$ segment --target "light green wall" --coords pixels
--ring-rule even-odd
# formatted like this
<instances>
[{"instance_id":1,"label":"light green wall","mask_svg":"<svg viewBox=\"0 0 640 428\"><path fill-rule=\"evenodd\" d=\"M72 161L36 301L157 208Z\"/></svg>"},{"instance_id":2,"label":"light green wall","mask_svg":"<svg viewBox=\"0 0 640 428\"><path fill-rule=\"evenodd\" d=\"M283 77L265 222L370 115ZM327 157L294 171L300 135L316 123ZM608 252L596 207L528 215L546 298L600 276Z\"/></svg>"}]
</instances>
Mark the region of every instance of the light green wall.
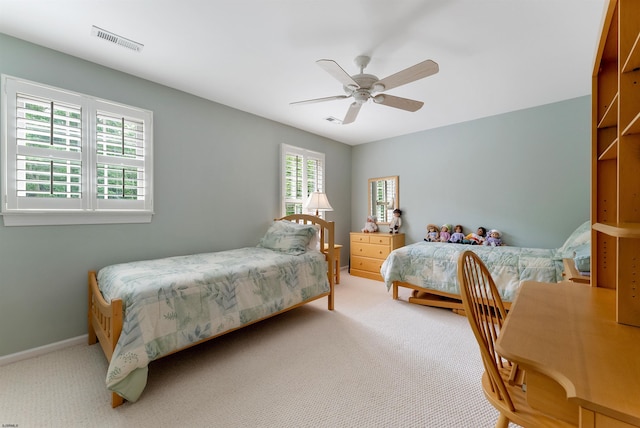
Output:
<instances>
[{"instance_id":1,"label":"light green wall","mask_svg":"<svg viewBox=\"0 0 640 428\"><path fill-rule=\"evenodd\" d=\"M458 222L468 227L483 225L501 228L508 244L554 247L589 214L589 112L590 96L359 146L352 147L195 97L169 88L0 34L0 73L7 74L152 110L154 114L155 215L152 224L38 227L0 227L0 356L86 334L86 272L116 262L255 245L279 210L279 143L285 143L326 153L327 192L334 210L326 215L337 223L336 242L344 244L341 265L348 265L348 232L360 230L366 217L366 184L369 177L399 175L403 225L409 243L423 239L426 223ZM180 170L192 173L192 179L180 179Z\"/></svg>"},{"instance_id":2,"label":"light green wall","mask_svg":"<svg viewBox=\"0 0 640 428\"><path fill-rule=\"evenodd\" d=\"M354 147L352 155L352 230L360 230L366 219L368 178L395 175L400 177L400 204L403 211L403 227L407 242L423 241L428 223L444 223L463 224L466 234L480 226L500 229L507 245L549 248L559 247L574 229L589 218L590 188L590 95L539 107L509 113Z\"/></svg>"},{"instance_id":3,"label":"light green wall","mask_svg":"<svg viewBox=\"0 0 640 428\"><path fill-rule=\"evenodd\" d=\"M120 225L8 227L0 226L0 355L6 355L86 334L86 271L117 262L256 245L272 219L279 216L279 144L284 143L326 153L327 192L334 211L326 214L328 219L336 221L337 241L347 242L349 233L351 146L314 135L66 55L0 34L0 73L11 75L151 110L154 114L154 132L155 214L152 223L140 225ZM342 265L348 264L348 255L344 254Z\"/></svg>"}]
</instances>

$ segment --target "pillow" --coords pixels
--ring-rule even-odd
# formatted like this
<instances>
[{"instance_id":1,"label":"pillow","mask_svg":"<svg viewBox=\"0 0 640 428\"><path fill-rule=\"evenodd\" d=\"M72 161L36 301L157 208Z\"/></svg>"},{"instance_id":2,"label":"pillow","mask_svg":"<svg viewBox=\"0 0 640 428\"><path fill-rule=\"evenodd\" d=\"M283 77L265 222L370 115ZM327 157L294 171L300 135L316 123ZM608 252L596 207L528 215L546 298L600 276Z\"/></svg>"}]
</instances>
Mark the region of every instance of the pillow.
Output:
<instances>
[{"instance_id":1,"label":"pillow","mask_svg":"<svg viewBox=\"0 0 640 428\"><path fill-rule=\"evenodd\" d=\"M590 272L590 262L591 248L590 243L586 243L579 246L575 249L575 253L573 258L577 270L581 272Z\"/></svg>"},{"instance_id":2,"label":"pillow","mask_svg":"<svg viewBox=\"0 0 640 428\"><path fill-rule=\"evenodd\" d=\"M312 224L314 225L309 225L314 228L314 233L307 246L307 250L312 251L320 251L320 225L316 224Z\"/></svg>"},{"instance_id":3,"label":"pillow","mask_svg":"<svg viewBox=\"0 0 640 428\"><path fill-rule=\"evenodd\" d=\"M591 226L590 221L587 221L581 225L568 237L563 246L559 248L557 253L559 258L574 258L575 252L578 247L587 243L590 243L591 233Z\"/></svg>"},{"instance_id":4,"label":"pillow","mask_svg":"<svg viewBox=\"0 0 640 428\"><path fill-rule=\"evenodd\" d=\"M299 224L285 220L274 222L260 241L258 247L265 248L293 255L299 255L305 253L311 241L317 230L313 225L307 224Z\"/></svg>"}]
</instances>

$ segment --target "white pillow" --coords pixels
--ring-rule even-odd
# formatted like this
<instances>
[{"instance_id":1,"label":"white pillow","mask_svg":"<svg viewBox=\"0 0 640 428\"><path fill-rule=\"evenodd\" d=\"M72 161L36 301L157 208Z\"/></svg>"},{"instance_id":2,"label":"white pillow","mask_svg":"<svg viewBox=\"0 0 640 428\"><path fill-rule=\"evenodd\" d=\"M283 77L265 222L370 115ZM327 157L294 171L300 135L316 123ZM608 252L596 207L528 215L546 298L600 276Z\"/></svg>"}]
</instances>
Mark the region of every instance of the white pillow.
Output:
<instances>
[{"instance_id":1,"label":"white pillow","mask_svg":"<svg viewBox=\"0 0 640 428\"><path fill-rule=\"evenodd\" d=\"M315 231L314 235L311 238L308 245L307 246L307 250L312 251L320 251L320 236L319 238L320 232L320 225L316 224L309 225L313 227L314 227Z\"/></svg>"},{"instance_id":2,"label":"white pillow","mask_svg":"<svg viewBox=\"0 0 640 428\"><path fill-rule=\"evenodd\" d=\"M274 222L260 241L258 247L266 248L285 253L295 255L299 255L305 253L310 242L313 236L317 234L317 229L312 225L304 225L285 220Z\"/></svg>"}]
</instances>

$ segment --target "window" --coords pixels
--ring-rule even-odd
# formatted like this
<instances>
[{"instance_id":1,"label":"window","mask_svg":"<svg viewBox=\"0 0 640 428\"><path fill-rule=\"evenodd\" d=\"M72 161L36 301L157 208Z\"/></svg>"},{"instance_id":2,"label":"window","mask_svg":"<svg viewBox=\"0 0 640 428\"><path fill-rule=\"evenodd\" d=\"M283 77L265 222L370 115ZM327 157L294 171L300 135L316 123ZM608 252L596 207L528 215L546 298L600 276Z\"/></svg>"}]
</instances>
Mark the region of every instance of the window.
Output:
<instances>
[{"instance_id":1,"label":"window","mask_svg":"<svg viewBox=\"0 0 640 428\"><path fill-rule=\"evenodd\" d=\"M3 75L2 80L2 213L5 226L28 225L122 223L137 223L150 222L153 213L152 200L152 112Z\"/></svg>"},{"instance_id":2,"label":"window","mask_svg":"<svg viewBox=\"0 0 640 428\"><path fill-rule=\"evenodd\" d=\"M323 153L319 153L296 147L283 144L281 146L281 158L282 202L282 215L301 214L304 210L304 205L309 195L315 190L325 192L324 175L324 166L325 158Z\"/></svg>"}]
</instances>

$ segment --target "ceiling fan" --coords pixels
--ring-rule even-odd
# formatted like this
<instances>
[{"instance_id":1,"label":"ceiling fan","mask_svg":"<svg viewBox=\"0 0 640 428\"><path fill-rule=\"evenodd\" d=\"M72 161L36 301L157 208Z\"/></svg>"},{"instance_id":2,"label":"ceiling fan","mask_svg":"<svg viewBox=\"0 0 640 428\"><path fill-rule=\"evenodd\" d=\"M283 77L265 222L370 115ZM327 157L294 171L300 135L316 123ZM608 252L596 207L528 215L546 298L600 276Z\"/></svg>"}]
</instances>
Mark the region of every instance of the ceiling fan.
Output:
<instances>
[{"instance_id":1,"label":"ceiling fan","mask_svg":"<svg viewBox=\"0 0 640 428\"><path fill-rule=\"evenodd\" d=\"M376 103L412 112L417 111L423 106L423 102L381 93L379 93L435 74L440 70L438 64L431 60L427 60L382 79L370 74L365 74L364 70L371 59L367 56L357 56L354 61L359 68L361 73L351 76L334 61L327 59L321 59L315 62L341 83L346 94L295 102L290 105L295 105L322 102L342 99L353 98L354 102L350 106L341 124L348 124L354 122L362 105L370 99Z\"/></svg>"}]
</instances>

